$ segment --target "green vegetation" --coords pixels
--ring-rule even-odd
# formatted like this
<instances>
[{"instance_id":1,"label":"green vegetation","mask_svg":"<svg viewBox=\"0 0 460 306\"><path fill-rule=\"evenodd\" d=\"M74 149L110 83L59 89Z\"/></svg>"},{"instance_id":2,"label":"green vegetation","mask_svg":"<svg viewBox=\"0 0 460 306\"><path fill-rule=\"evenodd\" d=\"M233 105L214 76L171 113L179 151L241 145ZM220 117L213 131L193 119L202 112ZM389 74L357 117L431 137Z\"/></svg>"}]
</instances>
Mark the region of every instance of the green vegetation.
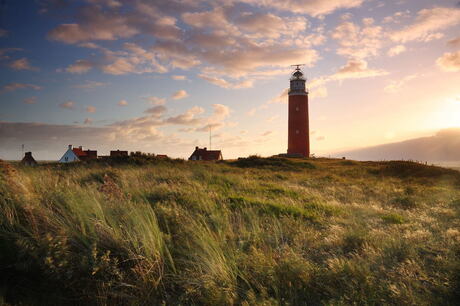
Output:
<instances>
[{"instance_id":1,"label":"green vegetation","mask_svg":"<svg viewBox=\"0 0 460 306\"><path fill-rule=\"evenodd\" d=\"M144 304L267 305L459 305L460 298L460 172L408 162L359 162L325 159L253 158L217 163L189 162L141 157L112 161L84 163L70 165L48 164L30 168L0 162L0 304L19 305L43 304L134 305Z\"/></svg>"}]
</instances>

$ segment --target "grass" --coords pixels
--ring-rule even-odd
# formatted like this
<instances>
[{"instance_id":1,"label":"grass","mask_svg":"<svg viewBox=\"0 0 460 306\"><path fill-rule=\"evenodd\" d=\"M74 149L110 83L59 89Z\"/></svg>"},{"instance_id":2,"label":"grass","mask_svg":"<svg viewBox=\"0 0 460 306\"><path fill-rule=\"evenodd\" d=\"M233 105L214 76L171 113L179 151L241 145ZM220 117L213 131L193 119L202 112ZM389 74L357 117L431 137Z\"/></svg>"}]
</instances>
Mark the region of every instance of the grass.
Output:
<instances>
[{"instance_id":1,"label":"grass","mask_svg":"<svg viewBox=\"0 0 460 306\"><path fill-rule=\"evenodd\" d=\"M45 164L32 168L0 162L0 305L47 305L70 304L109 305L170 304L193 305L300 305L387 305L458 305L460 301L460 173L452 170L408 162L361 162L326 159L294 159L257 157L214 163L162 160L143 155L125 159L67 165Z\"/></svg>"}]
</instances>

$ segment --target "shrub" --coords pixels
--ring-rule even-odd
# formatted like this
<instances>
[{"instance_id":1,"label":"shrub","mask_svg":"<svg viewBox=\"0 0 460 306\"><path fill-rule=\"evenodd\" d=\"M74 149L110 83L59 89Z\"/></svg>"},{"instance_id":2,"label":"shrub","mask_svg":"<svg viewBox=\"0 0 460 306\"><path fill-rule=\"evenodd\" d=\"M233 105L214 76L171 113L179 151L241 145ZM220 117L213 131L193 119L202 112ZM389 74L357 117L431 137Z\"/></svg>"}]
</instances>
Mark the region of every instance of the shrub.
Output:
<instances>
[{"instance_id":1,"label":"shrub","mask_svg":"<svg viewBox=\"0 0 460 306\"><path fill-rule=\"evenodd\" d=\"M406 222L404 218L400 215L395 213L390 213L392 214L388 214L381 217L384 222L391 224L402 224Z\"/></svg>"}]
</instances>

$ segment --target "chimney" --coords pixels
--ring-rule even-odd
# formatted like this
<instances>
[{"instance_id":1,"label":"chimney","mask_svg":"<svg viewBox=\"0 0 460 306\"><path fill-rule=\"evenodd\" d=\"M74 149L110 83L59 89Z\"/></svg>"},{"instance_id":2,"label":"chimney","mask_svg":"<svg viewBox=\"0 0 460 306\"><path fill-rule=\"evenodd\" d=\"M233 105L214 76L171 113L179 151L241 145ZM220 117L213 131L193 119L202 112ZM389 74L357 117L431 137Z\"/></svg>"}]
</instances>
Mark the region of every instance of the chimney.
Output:
<instances>
[{"instance_id":1,"label":"chimney","mask_svg":"<svg viewBox=\"0 0 460 306\"><path fill-rule=\"evenodd\" d=\"M198 146L197 147L196 145L195 150L198 150Z\"/></svg>"},{"instance_id":2,"label":"chimney","mask_svg":"<svg viewBox=\"0 0 460 306\"><path fill-rule=\"evenodd\" d=\"M72 149L72 145L69 144L68 147L68 149L72 150L70 149Z\"/></svg>"}]
</instances>

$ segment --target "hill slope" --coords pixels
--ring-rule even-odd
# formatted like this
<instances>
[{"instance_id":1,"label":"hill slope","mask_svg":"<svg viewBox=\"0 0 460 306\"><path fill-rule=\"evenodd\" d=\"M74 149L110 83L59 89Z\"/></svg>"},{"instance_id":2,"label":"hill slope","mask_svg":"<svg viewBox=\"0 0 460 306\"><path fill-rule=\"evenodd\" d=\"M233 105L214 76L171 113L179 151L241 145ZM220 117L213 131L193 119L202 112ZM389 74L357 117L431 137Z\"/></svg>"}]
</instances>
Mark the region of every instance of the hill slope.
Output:
<instances>
[{"instance_id":1,"label":"hill slope","mask_svg":"<svg viewBox=\"0 0 460 306\"><path fill-rule=\"evenodd\" d=\"M243 305L263 304L349 304L454 305L459 303L460 276L460 172L405 162L358 162L326 159L304 160L250 158L231 162L207 163L145 159L110 165L104 164L46 165L31 169L0 163L0 301L12 304L171 304Z\"/></svg>"},{"instance_id":2,"label":"hill slope","mask_svg":"<svg viewBox=\"0 0 460 306\"><path fill-rule=\"evenodd\" d=\"M345 156L350 159L367 160L400 160L398 159L425 161L436 162L450 162L455 161L460 163L460 129L455 128L440 131L434 136L412 139L400 142L381 145L337 153L338 156Z\"/></svg>"}]
</instances>

